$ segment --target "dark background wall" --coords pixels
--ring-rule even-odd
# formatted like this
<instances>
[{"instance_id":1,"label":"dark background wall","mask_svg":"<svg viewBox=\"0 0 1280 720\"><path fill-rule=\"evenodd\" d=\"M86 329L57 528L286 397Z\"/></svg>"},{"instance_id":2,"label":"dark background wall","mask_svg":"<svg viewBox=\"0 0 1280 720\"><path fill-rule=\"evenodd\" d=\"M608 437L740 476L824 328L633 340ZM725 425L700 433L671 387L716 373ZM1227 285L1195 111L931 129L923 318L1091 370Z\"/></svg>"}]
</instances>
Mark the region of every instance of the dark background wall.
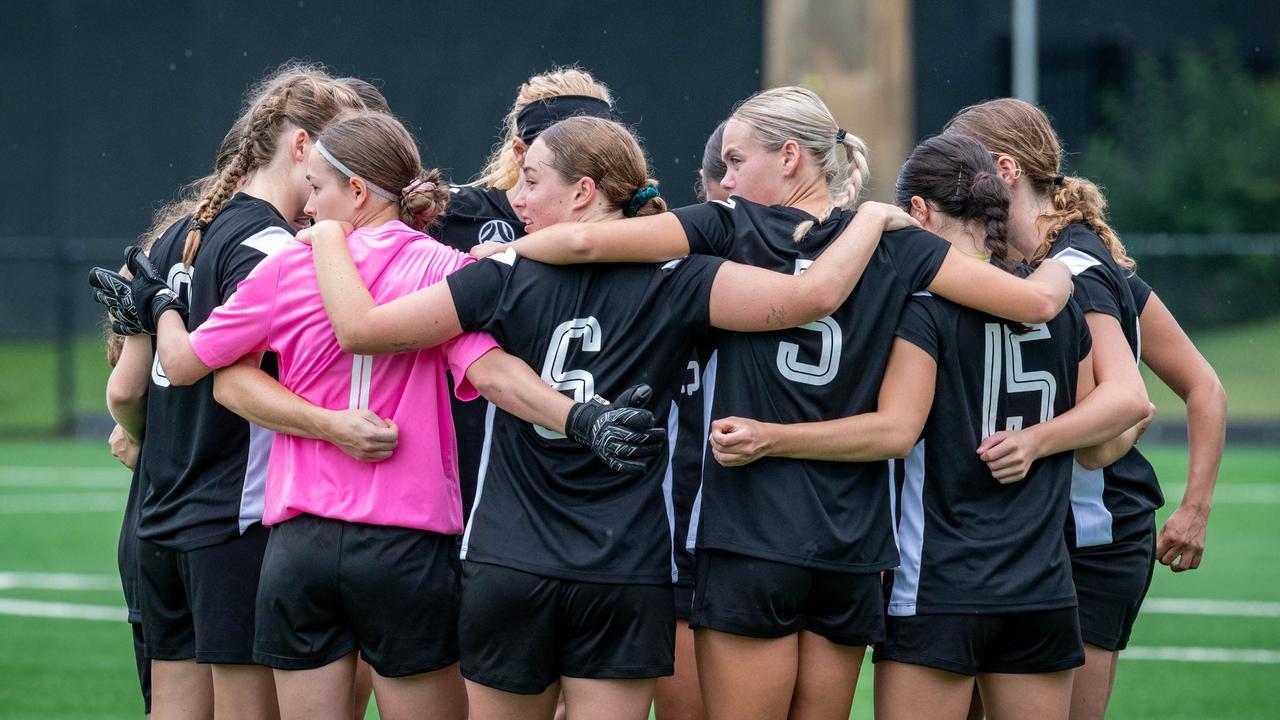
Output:
<instances>
[{"instance_id":1,"label":"dark background wall","mask_svg":"<svg viewBox=\"0 0 1280 720\"><path fill-rule=\"evenodd\" d=\"M124 2L56 0L5 7L5 42L0 44L0 141L7 171L0 174L6 211L0 214L0 256L46 254L52 246L46 239L88 238L87 254L115 258L117 244L93 238L131 238L148 226L151 212L183 183L208 171L219 141L236 116L245 88L285 59L303 58L328 64L335 73L375 80L423 146L425 160L459 179L468 180L482 167L521 81L556 64L578 64L612 87L621 119L633 125L645 143L664 192L676 205L692 202L694 174L707 135L738 100L759 89L762 48L762 2L537 3L525 2L342 2L319 0L273 3L245 1ZM48 336L49 318L25 300L50 288L47 266L31 264L0 297L3 307L24 311L0 313L0 336ZM79 293L83 281L77 274L67 287ZM78 326L90 322L92 307L86 307Z\"/></svg>"},{"instance_id":2,"label":"dark background wall","mask_svg":"<svg viewBox=\"0 0 1280 720\"><path fill-rule=\"evenodd\" d=\"M1100 121L1102 95L1109 90L1125 90L1140 52L1166 57L1184 49L1208 49L1214 42L1227 41L1235 45L1246 66L1260 72L1275 70L1280 39L1280 3L1267 1L1211 0L1074 0L1070 2L1039 2L1040 104L1048 111L1068 151L1079 151ZM973 103L1011 94L1010 61L1010 0L920 0L913 5L916 129L919 138L937 133L956 110Z\"/></svg>"}]
</instances>

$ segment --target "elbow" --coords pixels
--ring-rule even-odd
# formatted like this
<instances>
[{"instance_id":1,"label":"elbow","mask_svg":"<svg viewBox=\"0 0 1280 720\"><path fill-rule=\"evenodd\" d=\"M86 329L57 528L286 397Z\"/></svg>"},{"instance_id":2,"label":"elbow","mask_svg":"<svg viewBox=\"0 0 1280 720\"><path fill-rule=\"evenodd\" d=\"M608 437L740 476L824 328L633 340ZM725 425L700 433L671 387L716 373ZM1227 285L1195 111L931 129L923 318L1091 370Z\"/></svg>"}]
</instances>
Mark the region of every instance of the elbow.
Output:
<instances>
[{"instance_id":1,"label":"elbow","mask_svg":"<svg viewBox=\"0 0 1280 720\"><path fill-rule=\"evenodd\" d=\"M843 304L845 297L828 290L811 293L811 304L809 308L809 314L803 322L813 322L819 319L833 314Z\"/></svg>"},{"instance_id":2,"label":"elbow","mask_svg":"<svg viewBox=\"0 0 1280 720\"><path fill-rule=\"evenodd\" d=\"M923 427L910 427L905 426L892 429L887 438L885 453L886 457L899 459L907 457L914 448L919 439Z\"/></svg>"},{"instance_id":3,"label":"elbow","mask_svg":"<svg viewBox=\"0 0 1280 720\"><path fill-rule=\"evenodd\" d=\"M369 338L356 326L347 326L334 323L335 336L342 351L352 354L374 354Z\"/></svg>"},{"instance_id":4,"label":"elbow","mask_svg":"<svg viewBox=\"0 0 1280 720\"><path fill-rule=\"evenodd\" d=\"M568 232L565 245L569 254L575 262L589 262L595 260L597 256L596 248L585 223L575 223Z\"/></svg>"},{"instance_id":5,"label":"elbow","mask_svg":"<svg viewBox=\"0 0 1280 720\"><path fill-rule=\"evenodd\" d=\"M171 386L191 386L204 376L204 373L197 372L194 368L189 368L181 364L171 370L163 367L162 362L162 369Z\"/></svg>"},{"instance_id":6,"label":"elbow","mask_svg":"<svg viewBox=\"0 0 1280 720\"><path fill-rule=\"evenodd\" d=\"M217 370L214 374L213 391L213 396L216 402L221 405L228 408L233 408L236 403L237 395L234 391L234 383L228 382L223 372Z\"/></svg>"},{"instance_id":7,"label":"elbow","mask_svg":"<svg viewBox=\"0 0 1280 720\"><path fill-rule=\"evenodd\" d=\"M1076 451L1074 455L1075 462L1087 471L1094 471L1103 469L1106 465L1098 448L1087 448Z\"/></svg>"},{"instance_id":8,"label":"elbow","mask_svg":"<svg viewBox=\"0 0 1280 720\"><path fill-rule=\"evenodd\" d=\"M135 406L145 398L146 392L146 385L133 386L129 384L109 380L107 390L107 398L108 409L114 414L121 410Z\"/></svg>"},{"instance_id":9,"label":"elbow","mask_svg":"<svg viewBox=\"0 0 1280 720\"><path fill-rule=\"evenodd\" d=\"M1065 306L1065 301L1059 302L1058 298L1048 295L1041 295L1027 308L1027 317L1017 318L1021 322L1032 324L1038 324L1047 323L1058 315Z\"/></svg>"}]
</instances>

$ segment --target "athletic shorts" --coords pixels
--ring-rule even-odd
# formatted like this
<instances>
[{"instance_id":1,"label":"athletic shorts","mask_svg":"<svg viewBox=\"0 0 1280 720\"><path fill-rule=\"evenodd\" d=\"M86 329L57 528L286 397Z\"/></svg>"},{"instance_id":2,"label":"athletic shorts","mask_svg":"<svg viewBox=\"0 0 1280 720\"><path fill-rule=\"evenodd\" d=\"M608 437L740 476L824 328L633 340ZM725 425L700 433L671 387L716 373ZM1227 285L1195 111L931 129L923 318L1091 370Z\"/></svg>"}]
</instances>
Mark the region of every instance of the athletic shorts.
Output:
<instances>
[{"instance_id":1,"label":"athletic shorts","mask_svg":"<svg viewBox=\"0 0 1280 720\"><path fill-rule=\"evenodd\" d=\"M873 662L892 661L928 667L969 676L985 673L1050 673L1078 667L1084 664L1083 647L1075 608L1000 614L935 614L887 617L886 639L875 646Z\"/></svg>"},{"instance_id":2,"label":"athletic shorts","mask_svg":"<svg viewBox=\"0 0 1280 720\"><path fill-rule=\"evenodd\" d=\"M131 622L133 645L142 698L144 703L144 714L151 715L151 667L150 660L146 655L143 631L141 623Z\"/></svg>"},{"instance_id":3,"label":"athletic shorts","mask_svg":"<svg viewBox=\"0 0 1280 720\"><path fill-rule=\"evenodd\" d=\"M692 582L687 584L682 582L673 586L674 605L675 617L681 620L689 621L692 616L692 608L694 592L694 586Z\"/></svg>"},{"instance_id":4,"label":"athletic shorts","mask_svg":"<svg viewBox=\"0 0 1280 720\"><path fill-rule=\"evenodd\" d=\"M138 540L139 588L146 653L151 660L170 661L193 659L205 663L228 664L253 664L254 606L268 529L255 523L242 535L227 542L183 552L174 550L143 539Z\"/></svg>"},{"instance_id":5,"label":"athletic shorts","mask_svg":"<svg viewBox=\"0 0 1280 720\"><path fill-rule=\"evenodd\" d=\"M257 597L257 636L253 651L256 662L278 669L297 670L321 667L357 650L380 676L399 677L442 669L458 661L457 630L459 585L457 537L413 529L355 523L302 514L272 527Z\"/></svg>"},{"instance_id":6,"label":"athletic shorts","mask_svg":"<svg viewBox=\"0 0 1280 720\"><path fill-rule=\"evenodd\" d=\"M1080 628L1084 642L1111 651L1123 650L1127 646L1133 626L1149 588L1154 574L1156 534L1154 517L1143 530L1107 545L1071 549L1072 574L1078 596Z\"/></svg>"},{"instance_id":7,"label":"athletic shorts","mask_svg":"<svg viewBox=\"0 0 1280 720\"><path fill-rule=\"evenodd\" d=\"M538 695L562 676L597 679L642 679L674 674L674 643L675 623L671 585L605 584L549 578L501 566L475 562L464 562L461 618L459 628L462 656L461 673L469 680L507 692Z\"/></svg>"},{"instance_id":8,"label":"athletic shorts","mask_svg":"<svg viewBox=\"0 0 1280 720\"><path fill-rule=\"evenodd\" d=\"M879 642L884 637L885 617L880 573L844 573L807 568L713 549L699 549L697 553L697 573L690 626L756 638L777 638L807 630L840 645L861 646Z\"/></svg>"}]
</instances>

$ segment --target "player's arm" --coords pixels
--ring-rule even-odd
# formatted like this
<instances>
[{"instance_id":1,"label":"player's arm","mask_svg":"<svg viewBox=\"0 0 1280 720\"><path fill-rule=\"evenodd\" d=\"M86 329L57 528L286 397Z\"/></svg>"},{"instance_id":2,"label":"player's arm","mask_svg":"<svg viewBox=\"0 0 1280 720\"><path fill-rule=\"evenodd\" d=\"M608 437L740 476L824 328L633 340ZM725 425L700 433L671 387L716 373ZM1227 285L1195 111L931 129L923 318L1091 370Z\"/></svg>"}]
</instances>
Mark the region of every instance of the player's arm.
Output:
<instances>
[{"instance_id":1,"label":"player's arm","mask_svg":"<svg viewBox=\"0 0 1280 720\"><path fill-rule=\"evenodd\" d=\"M654 215L602 222L566 222L536 231L507 244L483 243L471 249L472 257L483 258L512 249L522 257L549 264L566 264L612 262L638 262L647 263L664 262L690 254L690 244L685 230L674 214L666 212Z\"/></svg>"},{"instance_id":2,"label":"player's arm","mask_svg":"<svg viewBox=\"0 0 1280 720\"><path fill-rule=\"evenodd\" d=\"M1012 321L1032 324L1048 322L1064 308L1072 293L1072 275L1066 265L1057 261L1046 260L1028 277L1023 279L951 248L948 252L940 268L927 289L931 292L963 305Z\"/></svg>"},{"instance_id":3,"label":"player's arm","mask_svg":"<svg viewBox=\"0 0 1280 720\"><path fill-rule=\"evenodd\" d=\"M156 344L160 365L170 383L176 386L185 386L194 384L215 369L205 364L192 348L185 320L177 310L168 310L161 315L157 324Z\"/></svg>"},{"instance_id":4,"label":"player's arm","mask_svg":"<svg viewBox=\"0 0 1280 720\"><path fill-rule=\"evenodd\" d=\"M731 262L724 263L717 273L711 290L710 321L713 326L732 331L765 331L795 327L831 314L845 302L859 281L884 232L919 224L896 206L873 202L862 203L854 218L835 241L800 275L786 274Z\"/></svg>"},{"instance_id":5,"label":"player's arm","mask_svg":"<svg viewBox=\"0 0 1280 720\"><path fill-rule=\"evenodd\" d=\"M1103 333L1101 337L1094 335L1093 349L1080 363L1077 387L1077 404L1069 411L1048 421L1015 431L1000 431L984 439L977 449L980 458L987 464L996 480L1008 484L1023 479L1036 459L1077 448L1076 458L1087 467L1118 451L1126 452L1138 436L1128 432L1147 415L1148 405L1144 392L1138 392L1131 383L1137 371L1118 322L1112 316L1089 312L1086 317L1099 316L1097 324Z\"/></svg>"},{"instance_id":6,"label":"player's arm","mask_svg":"<svg viewBox=\"0 0 1280 720\"><path fill-rule=\"evenodd\" d=\"M329 442L356 460L371 462L387 459L395 449L398 439L398 428L394 422L382 418L367 409L331 410L314 405L286 388L260 368L260 354L243 357L231 366L214 371L214 399L245 419L275 432Z\"/></svg>"},{"instance_id":7,"label":"player's arm","mask_svg":"<svg viewBox=\"0 0 1280 720\"><path fill-rule=\"evenodd\" d=\"M1198 350L1160 299L1153 293L1141 313L1142 359L1168 387L1180 397L1186 405L1189 453L1187 483L1182 499L1159 533L1155 558L1176 572L1198 568L1202 557L1209 514L1224 447L1227 404L1225 392L1216 372Z\"/></svg>"},{"instance_id":8,"label":"player's arm","mask_svg":"<svg viewBox=\"0 0 1280 720\"><path fill-rule=\"evenodd\" d=\"M651 392L647 385L634 386L615 398L611 405L596 398L577 403L550 387L523 362L495 347L470 363L465 372L466 379L487 399L507 412L523 420L563 434L589 449L613 470L631 474L642 474L653 461L661 456L665 431L654 428L655 416L643 407L650 401Z\"/></svg>"},{"instance_id":9,"label":"player's arm","mask_svg":"<svg viewBox=\"0 0 1280 720\"><path fill-rule=\"evenodd\" d=\"M894 343L880 392L876 411L828 421L787 424L764 423L753 420L733 417L713 421L709 440L716 460L727 467L744 465L766 456L821 460L861 462L906 456L919 438L932 405L936 381L936 361L927 351L904 339L898 337Z\"/></svg>"},{"instance_id":10,"label":"player's arm","mask_svg":"<svg viewBox=\"0 0 1280 720\"><path fill-rule=\"evenodd\" d=\"M141 441L145 428L146 404L152 358L150 338L146 335L133 335L125 338L118 360L109 377L107 384L107 405L109 412L123 430L135 443Z\"/></svg>"},{"instance_id":11,"label":"player's arm","mask_svg":"<svg viewBox=\"0 0 1280 720\"><path fill-rule=\"evenodd\" d=\"M358 273L348 247L345 226L333 221L323 221L299 233L298 240L312 244L315 269L325 309L343 351L359 354L389 354L436 346L461 334L462 330L448 285L444 281L378 306Z\"/></svg>"}]
</instances>

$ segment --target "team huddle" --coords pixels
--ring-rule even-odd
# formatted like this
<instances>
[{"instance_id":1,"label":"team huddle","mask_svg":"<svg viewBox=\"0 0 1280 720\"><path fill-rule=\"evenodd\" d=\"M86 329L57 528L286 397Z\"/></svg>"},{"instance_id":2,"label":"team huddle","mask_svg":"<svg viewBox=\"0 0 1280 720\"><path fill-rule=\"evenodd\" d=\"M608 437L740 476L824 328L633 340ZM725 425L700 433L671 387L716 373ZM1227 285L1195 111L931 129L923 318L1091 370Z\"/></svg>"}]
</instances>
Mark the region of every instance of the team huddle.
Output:
<instances>
[{"instance_id":1,"label":"team huddle","mask_svg":"<svg viewBox=\"0 0 1280 720\"><path fill-rule=\"evenodd\" d=\"M633 131L617 121L610 90L583 70L561 67L522 84L492 158L471 184L450 183L422 163L417 143L372 84L291 62L252 88L208 175L163 209L119 271L94 267L89 280L110 321L112 449L134 472L118 553L147 712L158 718L361 718L372 690L382 718L691 718L848 718L866 647L873 647L877 718L1101 718L1157 560L1177 572L1198 567L1223 444L1226 400L1216 376L1127 256L1095 184L1061 174L1062 146L1041 109L1007 98L968 107L911 152L897 176L894 204L858 201L869 172L867 145L840 126L817 94L798 87L769 88L742 101L708 139L699 176L700 204L669 210ZM1187 402L1190 454L1186 493L1162 530L1154 522L1164 500L1153 469L1134 446L1154 416L1136 361L1143 361Z\"/></svg>"}]
</instances>

